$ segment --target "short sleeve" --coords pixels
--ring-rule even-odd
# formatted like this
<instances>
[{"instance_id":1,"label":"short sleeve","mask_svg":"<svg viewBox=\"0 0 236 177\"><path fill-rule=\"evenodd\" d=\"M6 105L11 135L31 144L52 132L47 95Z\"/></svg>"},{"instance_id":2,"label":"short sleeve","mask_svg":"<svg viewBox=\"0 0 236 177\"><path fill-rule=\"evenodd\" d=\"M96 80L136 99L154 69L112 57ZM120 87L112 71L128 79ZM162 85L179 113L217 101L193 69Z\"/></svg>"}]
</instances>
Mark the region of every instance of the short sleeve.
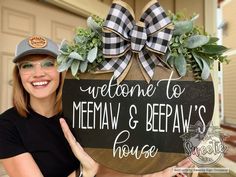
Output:
<instances>
[{"instance_id":1,"label":"short sleeve","mask_svg":"<svg viewBox=\"0 0 236 177\"><path fill-rule=\"evenodd\" d=\"M0 119L0 159L12 157L20 154L26 152L26 150L23 144L19 134L16 127L15 127L14 123L5 119Z\"/></svg>"}]
</instances>

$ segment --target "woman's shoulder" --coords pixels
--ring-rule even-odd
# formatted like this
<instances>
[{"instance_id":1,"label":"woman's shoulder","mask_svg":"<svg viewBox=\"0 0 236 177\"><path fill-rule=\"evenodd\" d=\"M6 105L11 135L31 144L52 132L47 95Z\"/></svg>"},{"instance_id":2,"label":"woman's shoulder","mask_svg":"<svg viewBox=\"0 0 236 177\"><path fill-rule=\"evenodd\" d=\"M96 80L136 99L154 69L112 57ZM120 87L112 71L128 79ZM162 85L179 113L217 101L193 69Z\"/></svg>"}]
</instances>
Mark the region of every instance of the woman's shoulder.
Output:
<instances>
[{"instance_id":1,"label":"woman's shoulder","mask_svg":"<svg viewBox=\"0 0 236 177\"><path fill-rule=\"evenodd\" d=\"M6 120L11 121L12 119L12 121L20 117L17 111L13 106L12 108L10 108L1 114L0 115L0 121Z\"/></svg>"}]
</instances>

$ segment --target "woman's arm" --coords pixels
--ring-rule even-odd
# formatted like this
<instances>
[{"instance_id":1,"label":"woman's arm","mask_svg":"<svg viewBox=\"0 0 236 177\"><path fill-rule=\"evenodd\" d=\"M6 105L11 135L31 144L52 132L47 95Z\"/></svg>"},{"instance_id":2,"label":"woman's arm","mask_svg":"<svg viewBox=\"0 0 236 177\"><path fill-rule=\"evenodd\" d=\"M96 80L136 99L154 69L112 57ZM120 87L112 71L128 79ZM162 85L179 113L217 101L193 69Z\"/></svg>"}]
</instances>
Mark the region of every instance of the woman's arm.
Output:
<instances>
[{"instance_id":1,"label":"woman's arm","mask_svg":"<svg viewBox=\"0 0 236 177\"><path fill-rule=\"evenodd\" d=\"M99 173L98 172L98 165L83 149L79 143L78 143L73 135L64 119L60 119L61 126L65 136L70 145L71 148L76 157L80 160L81 163L83 168L82 173L83 171L83 177L94 177L95 175L98 177L111 177L109 176L116 177L171 177L177 175L177 172L173 170L174 168L175 167L189 168L193 165L191 161L187 158L178 163L177 166L176 166L170 167L162 171L150 174L144 175L133 175L120 173L102 166L100 166ZM73 175L68 177L78 177L74 174Z\"/></svg>"},{"instance_id":2,"label":"woman's arm","mask_svg":"<svg viewBox=\"0 0 236 177\"><path fill-rule=\"evenodd\" d=\"M40 170L30 153L22 153L22 154L14 156L9 158L3 159L1 161L7 173L10 177L43 177L43 176Z\"/></svg>"},{"instance_id":3,"label":"woman's arm","mask_svg":"<svg viewBox=\"0 0 236 177\"><path fill-rule=\"evenodd\" d=\"M68 177L76 177L76 171L75 171L71 173Z\"/></svg>"},{"instance_id":4,"label":"woman's arm","mask_svg":"<svg viewBox=\"0 0 236 177\"><path fill-rule=\"evenodd\" d=\"M61 118L60 121L61 126L66 139L67 139L68 143L69 143L72 150L74 154L80 162L82 166L83 177L94 177L97 173L99 165L86 153L79 143L78 143L73 135L70 130L67 124L64 119Z\"/></svg>"}]
</instances>

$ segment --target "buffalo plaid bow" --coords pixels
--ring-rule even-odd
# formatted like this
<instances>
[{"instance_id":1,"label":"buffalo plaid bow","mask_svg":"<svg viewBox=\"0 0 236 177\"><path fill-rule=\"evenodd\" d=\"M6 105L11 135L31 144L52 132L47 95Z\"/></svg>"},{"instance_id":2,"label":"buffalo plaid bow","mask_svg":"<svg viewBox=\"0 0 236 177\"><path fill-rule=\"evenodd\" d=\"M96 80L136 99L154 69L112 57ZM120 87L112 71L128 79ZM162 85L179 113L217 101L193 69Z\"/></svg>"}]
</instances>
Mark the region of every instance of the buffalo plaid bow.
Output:
<instances>
[{"instance_id":1,"label":"buffalo plaid bow","mask_svg":"<svg viewBox=\"0 0 236 177\"><path fill-rule=\"evenodd\" d=\"M133 53L137 53L142 73L144 76L147 82L150 82L154 74L154 70L155 66L159 65L164 66L168 66L160 57L160 55L164 55L167 49L168 44L172 36L172 30L173 28L170 20L167 16L163 9L156 0L150 1L146 6L144 12L141 16L140 20L136 25L134 18L134 14L131 8L125 3L118 0L114 0L109 13L106 19L103 29L103 54L105 58L112 58L109 60L105 60L102 64L101 70L110 70L114 71L114 77L120 83L125 77L130 67Z\"/></svg>"}]
</instances>

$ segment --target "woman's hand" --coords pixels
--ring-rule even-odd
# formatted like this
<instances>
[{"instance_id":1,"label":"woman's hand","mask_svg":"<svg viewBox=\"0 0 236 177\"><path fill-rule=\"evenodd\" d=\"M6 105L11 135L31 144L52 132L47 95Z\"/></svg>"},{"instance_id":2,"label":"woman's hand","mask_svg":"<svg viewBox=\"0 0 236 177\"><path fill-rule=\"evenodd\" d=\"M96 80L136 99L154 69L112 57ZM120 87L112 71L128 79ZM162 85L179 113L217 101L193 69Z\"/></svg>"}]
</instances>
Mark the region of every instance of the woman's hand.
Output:
<instances>
[{"instance_id":1,"label":"woman's hand","mask_svg":"<svg viewBox=\"0 0 236 177\"><path fill-rule=\"evenodd\" d=\"M68 142L74 154L81 163L82 167L83 177L94 177L96 174L98 170L99 165L86 153L79 143L78 143L73 135L70 130L66 122L62 117L60 120L60 122L64 135Z\"/></svg>"}]
</instances>

